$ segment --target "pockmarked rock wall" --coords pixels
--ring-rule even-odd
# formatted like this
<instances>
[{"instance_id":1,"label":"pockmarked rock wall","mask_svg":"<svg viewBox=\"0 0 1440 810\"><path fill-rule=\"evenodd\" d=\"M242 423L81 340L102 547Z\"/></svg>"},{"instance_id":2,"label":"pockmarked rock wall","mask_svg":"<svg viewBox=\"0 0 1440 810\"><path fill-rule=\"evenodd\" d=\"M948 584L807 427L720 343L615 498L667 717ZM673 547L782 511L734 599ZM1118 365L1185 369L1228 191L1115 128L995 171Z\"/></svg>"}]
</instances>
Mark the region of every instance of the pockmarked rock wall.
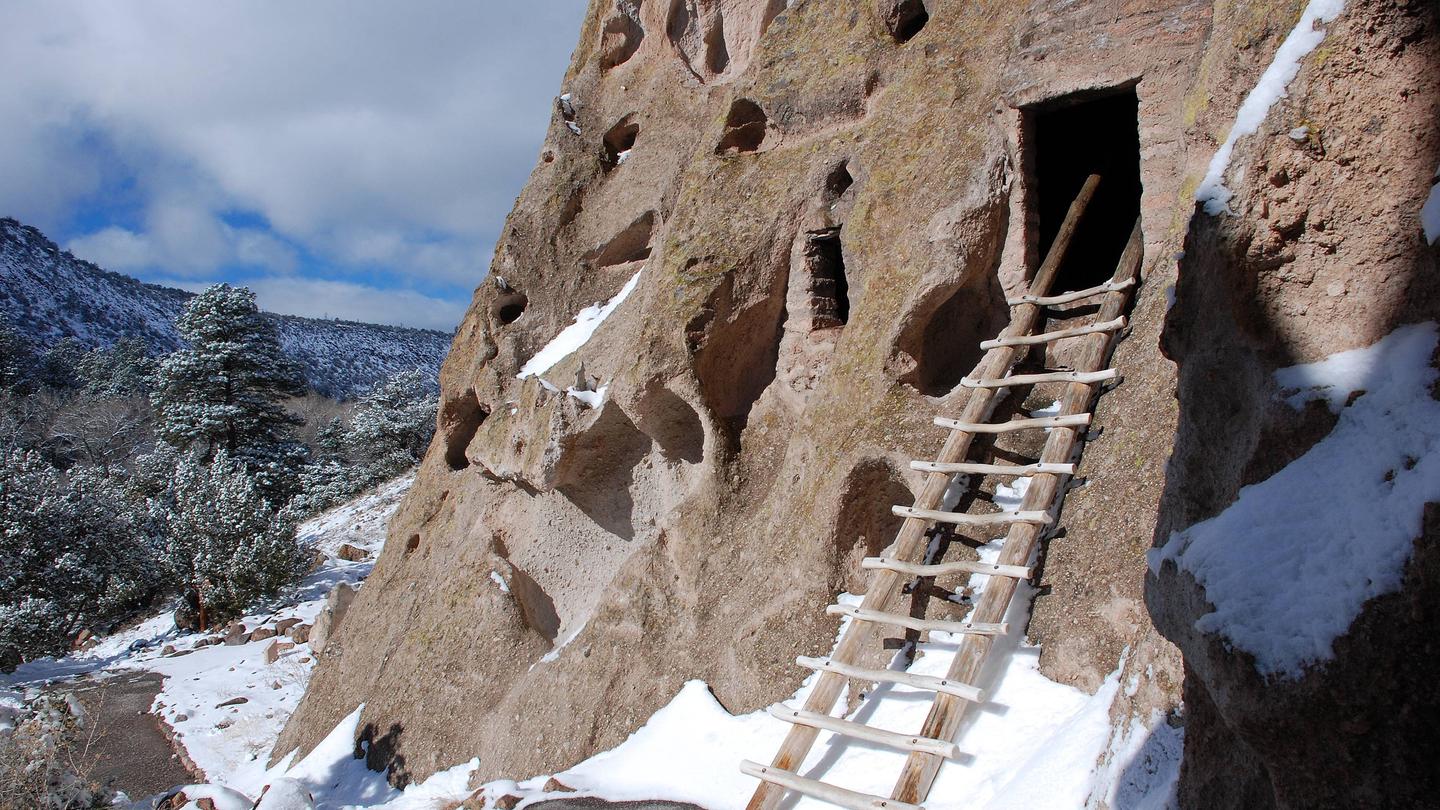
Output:
<instances>
[{"instance_id":1,"label":"pockmarked rock wall","mask_svg":"<svg viewBox=\"0 0 1440 810\"><path fill-rule=\"evenodd\" d=\"M360 702L369 763L402 782L479 755L481 779L553 772L623 740L692 678L704 679L730 711L751 711L791 694L803 676L793 657L824 653L836 626L823 612L839 590L864 591L857 561L893 540L892 504L908 502L920 481L907 462L932 457L944 437L931 418L956 413L966 397L957 384L1009 317L1004 301L1038 264L1034 113L1073 100L1131 91L1137 97L1145 259L1129 332L1114 359L1126 382L1104 399L1058 534L1045 544L1030 636L1044 645L1042 671L1092 692L1116 669L1126 685L1112 710L1117 729L1180 721L1201 676L1154 627L1146 603L1188 655L1190 643L1162 603L1181 585L1146 580L1146 554L1158 530L1219 507L1237 485L1220 474L1207 499L1176 500L1174 477L1201 466L1187 437L1207 398L1175 336L1207 330L1205 295L1251 295L1254 274L1201 270L1195 240L1261 230L1260 196L1219 225L1195 218L1194 190L1239 107L1301 15L1300 1L1011 2L1007 0L593 0L533 173L508 221L443 370L439 430L375 569L331 643L275 751L312 747ZM585 308L615 296L634 278L632 291L584 345L536 377L516 374ZM1364 16L1395 4L1354 2L1335 25L1326 68L1360 71L1372 48ZM1283 119L1278 114L1238 152L1237 166L1263 157ZM1199 733L1230 740L1210 701ZM1011 408L1043 406L1055 393L1038 389L1013 398ZM1387 250L1375 239L1351 263L1371 262ZM1363 132L1362 114L1344 107L1341 127ZM1422 177L1386 199L1409 205ZM1242 187L1265 189L1265 172L1249 169Z\"/></svg>"}]
</instances>

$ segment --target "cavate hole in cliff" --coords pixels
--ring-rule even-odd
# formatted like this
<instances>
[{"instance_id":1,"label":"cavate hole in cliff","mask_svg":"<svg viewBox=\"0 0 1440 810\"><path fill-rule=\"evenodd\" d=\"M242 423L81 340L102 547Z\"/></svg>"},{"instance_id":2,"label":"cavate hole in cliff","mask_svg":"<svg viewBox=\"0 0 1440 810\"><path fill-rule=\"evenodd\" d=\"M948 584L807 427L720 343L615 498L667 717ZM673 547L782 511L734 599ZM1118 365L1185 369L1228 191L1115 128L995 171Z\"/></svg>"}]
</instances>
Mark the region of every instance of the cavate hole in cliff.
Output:
<instances>
[{"instance_id":1,"label":"cavate hole in cliff","mask_svg":"<svg viewBox=\"0 0 1440 810\"><path fill-rule=\"evenodd\" d=\"M928 10L922 0L892 0L886 8L884 18L887 29L893 38L899 43L907 42L920 32L929 21Z\"/></svg>"},{"instance_id":2,"label":"cavate hole in cliff","mask_svg":"<svg viewBox=\"0 0 1440 810\"><path fill-rule=\"evenodd\" d=\"M697 3L693 0L673 0L666 27L667 36L685 65L694 76L703 82L711 80L724 73L730 67L731 57L725 36L723 9L720 3Z\"/></svg>"},{"instance_id":3,"label":"cavate hole in cliff","mask_svg":"<svg viewBox=\"0 0 1440 810\"><path fill-rule=\"evenodd\" d=\"M561 621L552 598L535 580L512 562L508 586L521 612L522 619L527 626L551 642L557 637Z\"/></svg>"},{"instance_id":4,"label":"cavate hole in cliff","mask_svg":"<svg viewBox=\"0 0 1440 810\"><path fill-rule=\"evenodd\" d=\"M768 118L759 105L748 99L738 99L732 103L726 119L724 132L716 149L717 155L729 155L757 151L765 140Z\"/></svg>"},{"instance_id":5,"label":"cavate hole in cliff","mask_svg":"<svg viewBox=\"0 0 1440 810\"><path fill-rule=\"evenodd\" d=\"M588 258L598 267L607 267L625 263L647 259L651 252L651 242L655 226L655 212L651 210L642 215L628 225L601 248L592 252Z\"/></svg>"},{"instance_id":6,"label":"cavate hole in cliff","mask_svg":"<svg viewBox=\"0 0 1440 810\"><path fill-rule=\"evenodd\" d=\"M784 289L789 274L781 272L775 275L767 289L751 291L742 301L736 301L736 291L730 286L734 278L713 294L704 314L687 324L686 330L699 345L695 360L695 371L705 403L724 428L731 448L738 448L738 439L749 421L750 410L775 378L786 313Z\"/></svg>"},{"instance_id":7,"label":"cavate hole in cliff","mask_svg":"<svg viewBox=\"0 0 1440 810\"><path fill-rule=\"evenodd\" d=\"M859 560L866 556L876 556L892 542L903 520L891 512L894 505L908 506L913 504L914 496L894 469L884 461L870 460L858 465L847 477L842 490L840 508L836 516L835 539L841 569L849 578L845 588L852 593L862 592L865 586L865 578L859 567Z\"/></svg>"},{"instance_id":8,"label":"cavate hole in cliff","mask_svg":"<svg viewBox=\"0 0 1440 810\"><path fill-rule=\"evenodd\" d=\"M523 314L528 304L528 298L523 293L511 292L500 296L492 303L491 314L494 321L499 324L506 325L513 323Z\"/></svg>"},{"instance_id":9,"label":"cavate hole in cliff","mask_svg":"<svg viewBox=\"0 0 1440 810\"><path fill-rule=\"evenodd\" d=\"M607 20L602 30L601 41L601 70L609 70L630 60L639 49L644 37L644 31L638 21L638 3L620 5L620 13Z\"/></svg>"},{"instance_id":10,"label":"cavate hole in cliff","mask_svg":"<svg viewBox=\"0 0 1440 810\"><path fill-rule=\"evenodd\" d=\"M691 463L703 461L704 429L699 416L695 409L676 393L660 384L647 388L638 409L638 427L659 445L664 456L670 459L676 459Z\"/></svg>"},{"instance_id":11,"label":"cavate hole in cliff","mask_svg":"<svg viewBox=\"0 0 1440 810\"><path fill-rule=\"evenodd\" d=\"M995 336L1009 321L1009 310L997 276L992 273L980 273L955 288L935 290L925 297L901 333L899 349L914 359L915 367L900 380L928 396L940 397L949 393L978 363L983 354L978 344Z\"/></svg>"},{"instance_id":12,"label":"cavate hole in cliff","mask_svg":"<svg viewBox=\"0 0 1440 810\"><path fill-rule=\"evenodd\" d=\"M825 196L828 203L833 207L854 184L854 179L849 170L848 163L841 163L833 168L827 175L825 182Z\"/></svg>"},{"instance_id":13,"label":"cavate hole in cliff","mask_svg":"<svg viewBox=\"0 0 1440 810\"><path fill-rule=\"evenodd\" d=\"M606 132L603 139L604 157L603 167L608 171L623 163L630 155L640 131L639 125L633 121L633 115L626 115Z\"/></svg>"},{"instance_id":14,"label":"cavate hole in cliff","mask_svg":"<svg viewBox=\"0 0 1440 810\"><path fill-rule=\"evenodd\" d=\"M1076 233L1052 289L1058 291L1083 289L1103 283L1112 277L1139 214L1141 191L1138 122L1138 98L1133 87L1097 97L1068 97L1031 110L1034 136L1031 160L1034 194L1032 198L1038 221L1036 261L1043 259L1057 235L1069 206L1090 174L1099 174L1102 179Z\"/></svg>"},{"instance_id":15,"label":"cavate hole in cliff","mask_svg":"<svg viewBox=\"0 0 1440 810\"><path fill-rule=\"evenodd\" d=\"M812 330L842 326L848 322L850 308L848 283L846 275L839 226L808 232L805 238L805 266L807 282L809 286L809 302Z\"/></svg>"},{"instance_id":16,"label":"cavate hole in cliff","mask_svg":"<svg viewBox=\"0 0 1440 810\"><path fill-rule=\"evenodd\" d=\"M417 550L420 544L421 538L419 534L412 534L408 539L406 544L405 551L407 554L412 553Z\"/></svg>"},{"instance_id":17,"label":"cavate hole in cliff","mask_svg":"<svg viewBox=\"0 0 1440 810\"><path fill-rule=\"evenodd\" d=\"M479 401L472 389L442 403L439 416L440 428L445 447L445 460L450 469L457 471L467 468L470 464L466 451L477 430L489 414Z\"/></svg>"},{"instance_id":18,"label":"cavate hole in cliff","mask_svg":"<svg viewBox=\"0 0 1440 810\"><path fill-rule=\"evenodd\" d=\"M652 440L640 430L618 406L611 402L606 404L594 423L563 446L557 470L557 490L599 526L622 539L628 540L634 537L632 518L635 505L631 489L635 469L651 449Z\"/></svg>"}]
</instances>

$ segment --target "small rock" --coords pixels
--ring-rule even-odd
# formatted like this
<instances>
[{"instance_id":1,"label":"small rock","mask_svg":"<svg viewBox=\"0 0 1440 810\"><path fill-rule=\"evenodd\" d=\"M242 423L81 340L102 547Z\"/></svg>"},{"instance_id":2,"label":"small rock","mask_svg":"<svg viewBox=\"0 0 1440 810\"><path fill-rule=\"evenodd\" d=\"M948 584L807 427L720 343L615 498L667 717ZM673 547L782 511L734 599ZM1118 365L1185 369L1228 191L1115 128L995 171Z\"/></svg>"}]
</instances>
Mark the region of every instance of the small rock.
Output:
<instances>
[{"instance_id":1,"label":"small rock","mask_svg":"<svg viewBox=\"0 0 1440 810\"><path fill-rule=\"evenodd\" d=\"M176 651L176 648L172 645L167 644L162 647L161 654L167 656L173 655Z\"/></svg>"},{"instance_id":2,"label":"small rock","mask_svg":"<svg viewBox=\"0 0 1440 810\"><path fill-rule=\"evenodd\" d=\"M195 806L200 810L218 810L217 806L214 799L209 797L202 797L195 802Z\"/></svg>"},{"instance_id":3,"label":"small rock","mask_svg":"<svg viewBox=\"0 0 1440 810\"><path fill-rule=\"evenodd\" d=\"M274 637L278 634L274 628L261 627L252 632L249 637L250 641L258 641Z\"/></svg>"},{"instance_id":4,"label":"small rock","mask_svg":"<svg viewBox=\"0 0 1440 810\"><path fill-rule=\"evenodd\" d=\"M511 794L505 794L496 800L494 807L498 810L513 810L521 802L521 797Z\"/></svg>"},{"instance_id":5,"label":"small rock","mask_svg":"<svg viewBox=\"0 0 1440 810\"><path fill-rule=\"evenodd\" d=\"M218 730L222 730L230 727L234 722L228 718L223 720L216 724L215 728Z\"/></svg>"},{"instance_id":6,"label":"small rock","mask_svg":"<svg viewBox=\"0 0 1440 810\"><path fill-rule=\"evenodd\" d=\"M188 720L188 715L184 714L177 714L174 718L173 722L177 723L184 722Z\"/></svg>"},{"instance_id":7,"label":"small rock","mask_svg":"<svg viewBox=\"0 0 1440 810\"><path fill-rule=\"evenodd\" d=\"M264 653L264 659L267 664L273 664L283 652L294 648L295 644L291 642L287 642L276 640L271 643L266 649Z\"/></svg>"},{"instance_id":8,"label":"small rock","mask_svg":"<svg viewBox=\"0 0 1440 810\"><path fill-rule=\"evenodd\" d=\"M288 633L289 637L294 643L299 644L306 643L310 637L312 626L308 624L300 624L290 628Z\"/></svg>"},{"instance_id":9,"label":"small rock","mask_svg":"<svg viewBox=\"0 0 1440 810\"><path fill-rule=\"evenodd\" d=\"M367 551L349 543L342 543L337 552L337 555L340 559L351 562L359 562L368 559L369 555Z\"/></svg>"},{"instance_id":10,"label":"small rock","mask_svg":"<svg viewBox=\"0 0 1440 810\"><path fill-rule=\"evenodd\" d=\"M289 629L301 623L301 619L297 617L290 617L276 622L275 629L278 635L288 635Z\"/></svg>"},{"instance_id":11,"label":"small rock","mask_svg":"<svg viewBox=\"0 0 1440 810\"><path fill-rule=\"evenodd\" d=\"M559 781L555 777L550 777L545 783L543 787L543 792L573 792L576 790Z\"/></svg>"},{"instance_id":12,"label":"small rock","mask_svg":"<svg viewBox=\"0 0 1440 810\"><path fill-rule=\"evenodd\" d=\"M217 704L215 708L223 708L223 707L240 705L248 703L248 698L242 696L230 699Z\"/></svg>"},{"instance_id":13,"label":"small rock","mask_svg":"<svg viewBox=\"0 0 1440 810\"><path fill-rule=\"evenodd\" d=\"M303 664L310 663L313 659L309 656L305 656L298 659L298 662Z\"/></svg>"}]
</instances>

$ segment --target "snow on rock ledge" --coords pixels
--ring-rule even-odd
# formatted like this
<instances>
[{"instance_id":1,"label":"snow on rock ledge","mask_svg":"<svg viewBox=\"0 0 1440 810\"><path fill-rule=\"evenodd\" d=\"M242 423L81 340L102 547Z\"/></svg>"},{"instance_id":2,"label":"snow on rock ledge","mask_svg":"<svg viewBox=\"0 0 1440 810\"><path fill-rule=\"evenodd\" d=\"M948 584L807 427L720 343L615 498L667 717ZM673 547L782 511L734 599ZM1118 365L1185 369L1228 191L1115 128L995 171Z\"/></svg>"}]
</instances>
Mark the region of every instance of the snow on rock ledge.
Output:
<instances>
[{"instance_id":1,"label":"snow on rock ledge","mask_svg":"<svg viewBox=\"0 0 1440 810\"><path fill-rule=\"evenodd\" d=\"M1157 573L1164 562L1171 560L1203 586L1214 611L1198 618L1195 629L1221 634L1237 647L1254 655L1260 674L1299 678L1307 665L1334 657L1333 642L1347 631L1369 599L1398 590L1421 527L1424 503L1440 500L1440 404L1429 393L1440 374L1429 364L1438 339L1435 323L1404 326L1370 347L1338 353L1322 361L1278 370L1274 376L1295 409L1312 400L1324 400L1340 418L1332 432L1299 458L1263 482L1243 488L1236 502L1218 515L1172 535L1165 546L1148 552L1151 570Z\"/></svg>"}]
</instances>

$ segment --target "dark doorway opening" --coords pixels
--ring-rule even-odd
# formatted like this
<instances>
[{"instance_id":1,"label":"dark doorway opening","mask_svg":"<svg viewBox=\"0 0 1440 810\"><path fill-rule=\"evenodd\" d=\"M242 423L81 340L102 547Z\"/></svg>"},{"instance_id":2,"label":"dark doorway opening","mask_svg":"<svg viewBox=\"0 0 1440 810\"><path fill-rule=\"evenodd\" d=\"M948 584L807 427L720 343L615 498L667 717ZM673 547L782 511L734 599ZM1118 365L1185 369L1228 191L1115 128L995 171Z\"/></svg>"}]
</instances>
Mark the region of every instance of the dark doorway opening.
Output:
<instances>
[{"instance_id":1,"label":"dark doorway opening","mask_svg":"<svg viewBox=\"0 0 1440 810\"><path fill-rule=\"evenodd\" d=\"M1090 174L1099 174L1102 179L1073 239L1052 289L1057 292L1090 288L1111 279L1140 211L1141 189L1138 124L1138 99L1133 86L1103 94L1071 96L1033 108L1030 113L1033 133L1030 167L1033 180L1030 202L1037 217L1036 267L1043 261L1060 228L1069 207Z\"/></svg>"},{"instance_id":2,"label":"dark doorway opening","mask_svg":"<svg viewBox=\"0 0 1440 810\"><path fill-rule=\"evenodd\" d=\"M840 232L841 228L838 226L806 233L805 258L809 274L812 329L830 328L845 325L848 321L850 305Z\"/></svg>"}]
</instances>

